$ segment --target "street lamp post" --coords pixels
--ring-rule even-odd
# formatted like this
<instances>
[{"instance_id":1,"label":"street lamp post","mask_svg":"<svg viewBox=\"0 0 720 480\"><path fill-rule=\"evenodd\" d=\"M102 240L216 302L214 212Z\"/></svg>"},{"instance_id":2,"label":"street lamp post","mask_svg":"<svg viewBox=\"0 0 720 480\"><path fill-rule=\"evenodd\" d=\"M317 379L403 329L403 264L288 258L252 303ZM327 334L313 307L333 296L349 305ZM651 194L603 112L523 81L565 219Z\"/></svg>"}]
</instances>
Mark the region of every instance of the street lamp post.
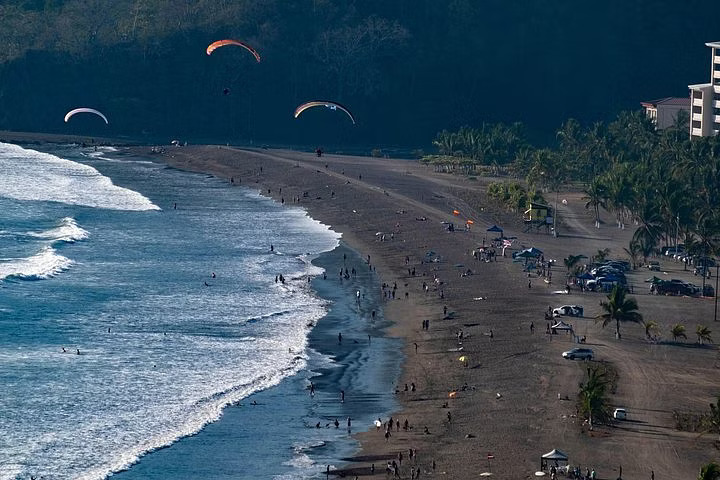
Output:
<instances>
[{"instance_id":1,"label":"street lamp post","mask_svg":"<svg viewBox=\"0 0 720 480\"><path fill-rule=\"evenodd\" d=\"M716 260L716 282L714 296L714 321L717 321L718 295L718 277L720 273L720 263L719 264Z\"/></svg>"},{"instance_id":2,"label":"street lamp post","mask_svg":"<svg viewBox=\"0 0 720 480\"><path fill-rule=\"evenodd\" d=\"M559 194L558 187L556 187L555 212L554 210L553 219L553 237L557 237L556 221L558 213L558 196Z\"/></svg>"}]
</instances>

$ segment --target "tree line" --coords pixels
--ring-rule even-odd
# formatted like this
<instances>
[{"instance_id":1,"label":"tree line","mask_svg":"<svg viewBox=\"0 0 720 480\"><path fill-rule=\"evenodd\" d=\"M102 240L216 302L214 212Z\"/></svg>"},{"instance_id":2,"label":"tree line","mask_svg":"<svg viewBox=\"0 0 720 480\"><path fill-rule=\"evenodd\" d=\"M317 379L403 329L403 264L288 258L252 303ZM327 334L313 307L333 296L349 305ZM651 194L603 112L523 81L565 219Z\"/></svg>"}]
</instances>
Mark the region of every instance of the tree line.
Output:
<instances>
[{"instance_id":1,"label":"tree line","mask_svg":"<svg viewBox=\"0 0 720 480\"><path fill-rule=\"evenodd\" d=\"M462 166L464 172L486 168L524 179L529 188L554 192L571 186L583 188L587 205L600 223L600 208L613 212L618 228L631 223L636 229L628 250L634 260L641 257L645 260L663 245L684 244L687 253L703 256L718 255L720 244L720 143L719 137L689 138L687 116L681 115L672 127L659 131L642 111L620 112L616 119L608 124L597 122L585 127L572 118L562 124L552 145L541 147L531 146L520 124L507 125L501 124L483 125L479 128L464 127L455 132L441 131L433 141L440 155L425 156L422 161L452 170Z\"/></svg>"}]
</instances>

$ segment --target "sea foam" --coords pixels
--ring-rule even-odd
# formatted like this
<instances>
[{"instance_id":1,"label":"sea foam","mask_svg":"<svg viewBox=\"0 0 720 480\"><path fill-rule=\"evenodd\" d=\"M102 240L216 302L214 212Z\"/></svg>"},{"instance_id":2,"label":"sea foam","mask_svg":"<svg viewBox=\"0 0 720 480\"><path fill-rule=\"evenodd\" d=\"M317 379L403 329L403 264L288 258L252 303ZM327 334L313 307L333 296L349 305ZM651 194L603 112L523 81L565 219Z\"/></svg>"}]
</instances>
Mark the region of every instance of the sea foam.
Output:
<instances>
[{"instance_id":1,"label":"sea foam","mask_svg":"<svg viewBox=\"0 0 720 480\"><path fill-rule=\"evenodd\" d=\"M150 210L159 210L160 208L138 192L114 185L110 179L102 175L93 167L61 158L54 155L20 147L12 144L0 143L0 196L19 200L48 201L106 209L139 211Z\"/></svg>"},{"instance_id":2,"label":"sea foam","mask_svg":"<svg viewBox=\"0 0 720 480\"><path fill-rule=\"evenodd\" d=\"M0 258L0 280L8 278L16 278L28 280L44 279L52 277L63 271L68 269L73 263L73 261L59 254L51 247L47 246L36 254L25 258Z\"/></svg>"},{"instance_id":3,"label":"sea foam","mask_svg":"<svg viewBox=\"0 0 720 480\"><path fill-rule=\"evenodd\" d=\"M86 239L89 235L87 231L80 227L73 217L66 217L61 219L56 226L47 230L36 232L28 232L27 235L31 237L58 242L73 243L77 241Z\"/></svg>"}]
</instances>

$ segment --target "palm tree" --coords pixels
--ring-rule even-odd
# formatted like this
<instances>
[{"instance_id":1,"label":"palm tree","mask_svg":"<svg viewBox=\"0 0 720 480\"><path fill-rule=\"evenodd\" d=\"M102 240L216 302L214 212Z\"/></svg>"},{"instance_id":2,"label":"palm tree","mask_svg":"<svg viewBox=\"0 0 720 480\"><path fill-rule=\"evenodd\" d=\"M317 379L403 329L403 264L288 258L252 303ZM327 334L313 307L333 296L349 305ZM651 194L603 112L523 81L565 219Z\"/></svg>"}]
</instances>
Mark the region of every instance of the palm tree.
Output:
<instances>
[{"instance_id":1,"label":"palm tree","mask_svg":"<svg viewBox=\"0 0 720 480\"><path fill-rule=\"evenodd\" d=\"M673 325L670 332L672 337L673 337L673 341L677 341L678 337L679 338L687 339L687 336L685 326L681 324L676 324L674 325Z\"/></svg>"},{"instance_id":2,"label":"palm tree","mask_svg":"<svg viewBox=\"0 0 720 480\"><path fill-rule=\"evenodd\" d=\"M632 265L633 270L637 268L639 258L641 255L641 245L637 242L631 240L629 243L628 248L622 248L627 253L630 258Z\"/></svg>"},{"instance_id":3,"label":"palm tree","mask_svg":"<svg viewBox=\"0 0 720 480\"><path fill-rule=\"evenodd\" d=\"M710 403L710 413L709 417L710 425L710 430L714 431L720 435L720 395L717 398L716 404Z\"/></svg>"},{"instance_id":4,"label":"palm tree","mask_svg":"<svg viewBox=\"0 0 720 480\"><path fill-rule=\"evenodd\" d=\"M587 368L588 378L586 382L580 384L580 406L581 412L587 416L591 431L593 428L593 420L597 419L601 421L605 420L609 417L608 412L607 400L605 396L607 386L609 382L605 371L598 366Z\"/></svg>"},{"instance_id":5,"label":"palm tree","mask_svg":"<svg viewBox=\"0 0 720 480\"><path fill-rule=\"evenodd\" d=\"M707 326L698 325L696 328L696 334L698 339L698 343L703 344L704 342L713 343L711 336L711 331Z\"/></svg>"},{"instance_id":6,"label":"palm tree","mask_svg":"<svg viewBox=\"0 0 720 480\"><path fill-rule=\"evenodd\" d=\"M642 321L642 323L645 329L645 333L647 338L650 339L652 338L652 333L657 331L658 329L658 323L653 320L649 320L647 321Z\"/></svg>"},{"instance_id":7,"label":"palm tree","mask_svg":"<svg viewBox=\"0 0 720 480\"><path fill-rule=\"evenodd\" d=\"M714 462L709 462L711 463L706 464L701 467L700 472L698 476L698 480L720 480L720 465Z\"/></svg>"},{"instance_id":8,"label":"palm tree","mask_svg":"<svg viewBox=\"0 0 720 480\"><path fill-rule=\"evenodd\" d=\"M615 321L616 325L616 338L620 340L620 322L630 322L639 323L643 321L642 315L637 311L638 307L637 302L634 298L626 298L626 290L617 284L607 296L608 302L601 302L600 306L605 312L596 317L596 321L602 321L602 327L607 326L610 322Z\"/></svg>"},{"instance_id":9,"label":"palm tree","mask_svg":"<svg viewBox=\"0 0 720 480\"><path fill-rule=\"evenodd\" d=\"M595 225L599 228L600 217L599 216L599 211L600 207L607 209L607 188L601 179L596 177L592 181L586 188L583 200L586 200L585 208L588 209L592 206L595 216Z\"/></svg>"},{"instance_id":10,"label":"palm tree","mask_svg":"<svg viewBox=\"0 0 720 480\"><path fill-rule=\"evenodd\" d=\"M594 260L598 262L603 262L608 256L610 252L610 248L603 248L605 249L598 250L594 257Z\"/></svg>"},{"instance_id":11,"label":"palm tree","mask_svg":"<svg viewBox=\"0 0 720 480\"><path fill-rule=\"evenodd\" d=\"M583 255L569 255L568 257L563 259L564 265L566 266L568 279L570 278L573 272L576 268L579 261L583 258L588 258Z\"/></svg>"}]
</instances>

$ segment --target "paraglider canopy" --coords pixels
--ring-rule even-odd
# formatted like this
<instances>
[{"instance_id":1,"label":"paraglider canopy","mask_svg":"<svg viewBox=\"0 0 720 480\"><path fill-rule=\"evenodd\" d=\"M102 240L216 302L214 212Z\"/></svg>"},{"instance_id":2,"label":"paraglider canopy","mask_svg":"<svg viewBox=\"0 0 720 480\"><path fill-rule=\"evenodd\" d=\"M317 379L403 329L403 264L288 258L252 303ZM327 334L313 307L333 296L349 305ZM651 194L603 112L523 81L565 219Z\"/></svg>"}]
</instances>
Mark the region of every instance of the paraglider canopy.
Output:
<instances>
[{"instance_id":1,"label":"paraglider canopy","mask_svg":"<svg viewBox=\"0 0 720 480\"><path fill-rule=\"evenodd\" d=\"M83 108L77 108L70 111L65 115L64 120L67 124L71 117L78 113L91 113L96 115L100 117L104 120L106 124L109 124L108 119L102 113L95 109L82 107Z\"/></svg>"},{"instance_id":2,"label":"paraglider canopy","mask_svg":"<svg viewBox=\"0 0 720 480\"><path fill-rule=\"evenodd\" d=\"M351 112L347 108L336 102L326 101L311 101L302 104L296 108L294 114L294 118L298 118L301 113L310 108L318 106L323 106L332 110L341 110L347 114L350 118L353 124L356 124L355 119Z\"/></svg>"},{"instance_id":3,"label":"paraglider canopy","mask_svg":"<svg viewBox=\"0 0 720 480\"><path fill-rule=\"evenodd\" d=\"M225 39L223 40L219 40L212 43L207 47L206 51L207 55L211 55L215 49L228 45L233 45L242 47L251 53L255 58L257 62L261 62L261 58L258 52L252 47L246 43L238 40L230 39Z\"/></svg>"}]
</instances>

